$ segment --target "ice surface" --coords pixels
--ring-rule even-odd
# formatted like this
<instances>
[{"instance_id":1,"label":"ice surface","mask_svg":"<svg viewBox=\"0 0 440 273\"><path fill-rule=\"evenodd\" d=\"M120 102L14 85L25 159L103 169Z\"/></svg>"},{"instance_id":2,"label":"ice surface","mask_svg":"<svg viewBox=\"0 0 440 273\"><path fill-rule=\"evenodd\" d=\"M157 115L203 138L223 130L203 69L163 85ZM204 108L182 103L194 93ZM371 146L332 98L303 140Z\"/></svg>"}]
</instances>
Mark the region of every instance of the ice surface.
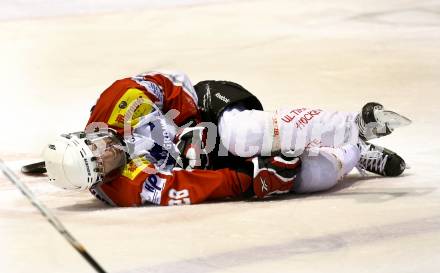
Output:
<instances>
[{"instance_id":1,"label":"ice surface","mask_svg":"<svg viewBox=\"0 0 440 273\"><path fill-rule=\"evenodd\" d=\"M0 20L10 20L32 18L37 18L63 16L83 15L100 13L132 11L139 9L152 9L199 5L204 5L219 2L227 2L224 0L167 0L127 0L123 1L115 0L96 0L92 1L86 0L55 1L47 0L3 0L0 3Z\"/></svg>"},{"instance_id":2,"label":"ice surface","mask_svg":"<svg viewBox=\"0 0 440 273\"><path fill-rule=\"evenodd\" d=\"M86 1L65 2L62 10L52 13L35 3L34 14L23 13L11 20L0 21L0 77L2 100L0 111L3 123L0 139L0 156L18 171L20 165L37 157L52 135L82 128L97 95L116 79L152 69L176 69L187 72L194 82L205 79L226 79L239 82L259 96L268 110L283 106L314 106L327 109L359 110L366 101L379 101L389 109L409 117L413 123L376 142L400 153L412 167L403 177L386 179L374 176L363 178L354 173L332 191L311 195L288 196L263 202L225 202L182 207L109 208L94 200L89 194L63 192L48 185L45 177L22 177L39 198L60 217L67 227L109 272L410 272L438 272L440 267L440 197L439 186L440 164L439 124L440 52L440 3L436 1L368 1L352 0L286 1L233 1L202 5L189 5L152 9L134 5L119 12L115 9L94 9L84 15L73 8L74 3L87 10ZM5 178L0 176L0 272L94 272L77 253L69 246ZM5 1L16 10L25 1ZM35 19L55 15L70 15Z\"/></svg>"}]
</instances>

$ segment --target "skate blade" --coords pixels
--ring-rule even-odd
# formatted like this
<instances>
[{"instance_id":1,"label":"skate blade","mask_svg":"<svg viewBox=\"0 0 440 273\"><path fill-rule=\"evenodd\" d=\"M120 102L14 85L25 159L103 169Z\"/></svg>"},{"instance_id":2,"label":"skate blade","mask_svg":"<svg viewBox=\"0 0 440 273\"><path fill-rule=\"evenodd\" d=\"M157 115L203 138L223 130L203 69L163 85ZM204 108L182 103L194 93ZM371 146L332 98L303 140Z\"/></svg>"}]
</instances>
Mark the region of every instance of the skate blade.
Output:
<instances>
[{"instance_id":1,"label":"skate blade","mask_svg":"<svg viewBox=\"0 0 440 273\"><path fill-rule=\"evenodd\" d=\"M387 124L390 129L393 129L410 125L412 122L410 119L395 112L386 110L379 110L374 113L375 116L379 123L386 124Z\"/></svg>"}]
</instances>

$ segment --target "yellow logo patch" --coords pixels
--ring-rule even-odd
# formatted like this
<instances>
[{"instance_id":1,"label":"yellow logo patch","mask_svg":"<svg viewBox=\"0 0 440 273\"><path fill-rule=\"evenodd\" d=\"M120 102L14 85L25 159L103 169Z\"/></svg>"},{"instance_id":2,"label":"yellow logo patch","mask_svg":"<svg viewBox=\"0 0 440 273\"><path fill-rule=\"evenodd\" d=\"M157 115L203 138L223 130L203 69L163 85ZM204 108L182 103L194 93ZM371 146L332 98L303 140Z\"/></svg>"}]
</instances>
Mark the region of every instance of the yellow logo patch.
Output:
<instances>
[{"instance_id":1,"label":"yellow logo patch","mask_svg":"<svg viewBox=\"0 0 440 273\"><path fill-rule=\"evenodd\" d=\"M130 180L134 180L139 174L142 171L147 168L150 164L150 162L144 158L135 158L125 165L125 166L122 172L122 175L130 179Z\"/></svg>"},{"instance_id":2,"label":"yellow logo patch","mask_svg":"<svg viewBox=\"0 0 440 273\"><path fill-rule=\"evenodd\" d=\"M139 121L141 117L151 113L152 107L153 102L145 95L143 91L135 88L129 88L124 94L118 101L113 110L109 119L107 123L112 126L120 128L124 128L124 122L131 126L135 126Z\"/></svg>"}]
</instances>

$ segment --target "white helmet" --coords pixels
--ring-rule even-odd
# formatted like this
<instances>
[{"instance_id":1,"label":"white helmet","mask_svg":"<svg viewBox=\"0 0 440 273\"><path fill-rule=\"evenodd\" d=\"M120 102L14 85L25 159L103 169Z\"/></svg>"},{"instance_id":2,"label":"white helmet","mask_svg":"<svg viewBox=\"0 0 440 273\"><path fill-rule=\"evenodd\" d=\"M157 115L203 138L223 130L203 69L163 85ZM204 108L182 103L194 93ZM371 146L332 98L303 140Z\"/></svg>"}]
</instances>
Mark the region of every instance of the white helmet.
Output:
<instances>
[{"instance_id":1,"label":"white helmet","mask_svg":"<svg viewBox=\"0 0 440 273\"><path fill-rule=\"evenodd\" d=\"M63 189L71 189L82 190L89 189L96 184L105 181L109 174L113 174L122 166L126 164L126 158L122 141L120 141L114 132L109 130L100 130L91 133L79 132L61 135L55 141L48 145L44 152L44 158L48 176L51 183Z\"/></svg>"}]
</instances>

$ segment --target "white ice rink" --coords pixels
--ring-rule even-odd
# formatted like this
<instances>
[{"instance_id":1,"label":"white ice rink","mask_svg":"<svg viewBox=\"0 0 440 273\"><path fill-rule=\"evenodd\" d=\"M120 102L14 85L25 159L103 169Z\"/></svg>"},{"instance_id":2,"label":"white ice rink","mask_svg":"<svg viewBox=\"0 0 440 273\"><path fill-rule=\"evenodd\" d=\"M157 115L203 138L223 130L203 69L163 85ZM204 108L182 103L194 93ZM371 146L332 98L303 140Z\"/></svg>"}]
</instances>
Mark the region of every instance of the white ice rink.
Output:
<instances>
[{"instance_id":1,"label":"white ice rink","mask_svg":"<svg viewBox=\"0 0 440 273\"><path fill-rule=\"evenodd\" d=\"M155 69L177 69L186 72L194 82L206 79L225 79L239 82L256 94L268 110L282 106L314 106L326 109L357 111L366 101L379 101L389 108L412 118L413 124L375 142L400 153L412 167L401 177L387 179L375 176L363 178L354 172L332 191L311 195L292 195L266 201L222 202L183 207L108 208L87 193L62 192L48 184L45 177L21 177L40 199L58 215L72 233L92 254L108 272L185 272L192 273L237 272L327 272L440 273L440 106L440 1L407 0L257 1L90 1L80 0L64 2L44 0L34 1L5 0L0 3L0 60L1 116L0 157L18 172L20 164L37 159L43 147L54 134L82 129L96 97L116 79ZM4 176L0 175L0 272L95 272L45 220Z\"/></svg>"}]
</instances>

